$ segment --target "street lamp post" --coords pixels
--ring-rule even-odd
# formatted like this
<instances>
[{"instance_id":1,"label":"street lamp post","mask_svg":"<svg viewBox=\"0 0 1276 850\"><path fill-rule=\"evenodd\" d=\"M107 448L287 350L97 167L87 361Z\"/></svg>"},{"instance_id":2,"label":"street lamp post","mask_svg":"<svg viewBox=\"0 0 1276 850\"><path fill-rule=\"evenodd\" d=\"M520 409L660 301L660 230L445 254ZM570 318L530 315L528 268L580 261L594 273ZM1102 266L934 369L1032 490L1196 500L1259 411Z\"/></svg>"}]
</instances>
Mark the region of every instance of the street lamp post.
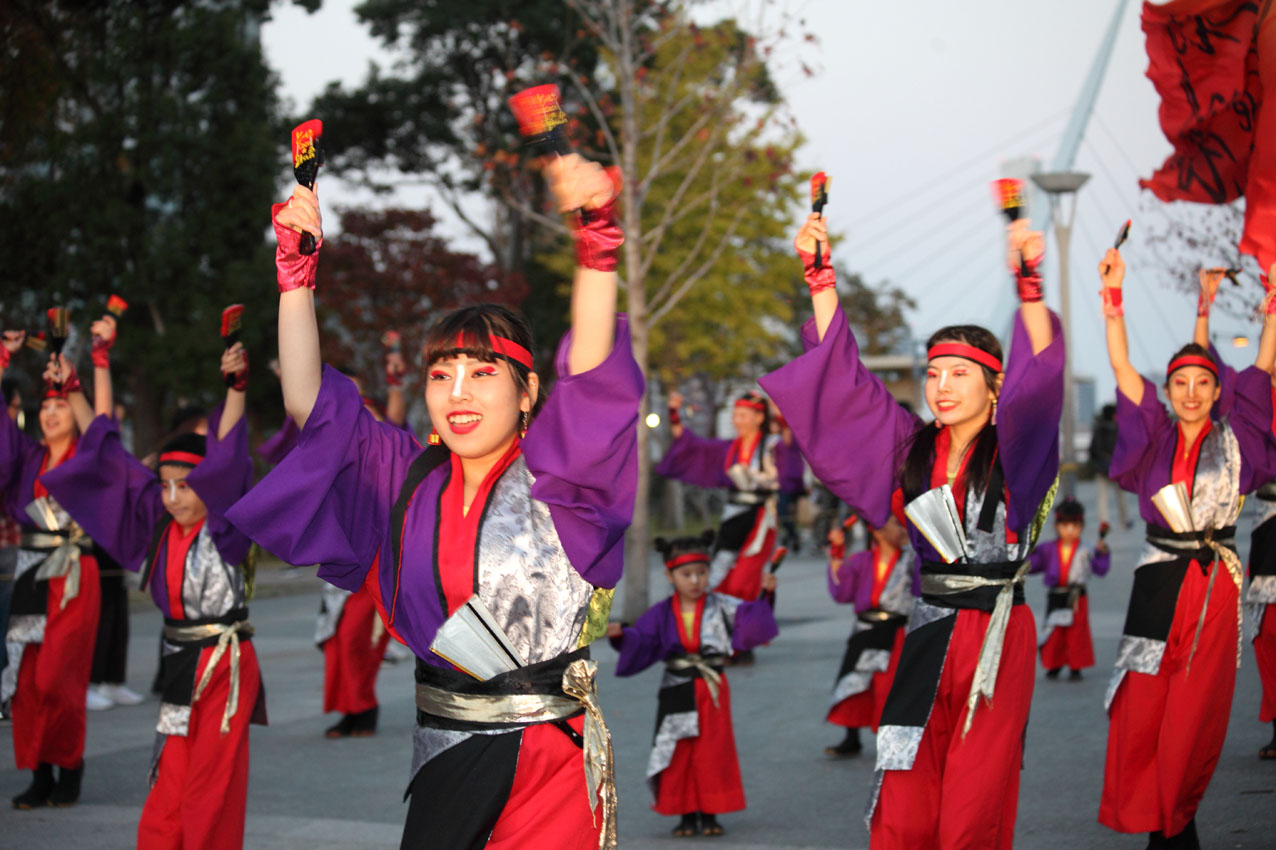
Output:
<instances>
[{"instance_id":1,"label":"street lamp post","mask_svg":"<svg viewBox=\"0 0 1276 850\"><path fill-rule=\"evenodd\" d=\"M1075 451L1075 389L1072 376L1070 327L1071 323L1069 277L1069 252L1070 238L1076 210L1075 194L1089 178L1090 174L1078 172L1046 172L1031 175L1035 185L1049 195L1059 258L1060 319L1065 347L1064 392L1061 435L1063 444L1061 471L1061 494L1075 494L1077 465ZM1071 207L1064 215L1062 198L1069 195L1073 196Z\"/></svg>"}]
</instances>

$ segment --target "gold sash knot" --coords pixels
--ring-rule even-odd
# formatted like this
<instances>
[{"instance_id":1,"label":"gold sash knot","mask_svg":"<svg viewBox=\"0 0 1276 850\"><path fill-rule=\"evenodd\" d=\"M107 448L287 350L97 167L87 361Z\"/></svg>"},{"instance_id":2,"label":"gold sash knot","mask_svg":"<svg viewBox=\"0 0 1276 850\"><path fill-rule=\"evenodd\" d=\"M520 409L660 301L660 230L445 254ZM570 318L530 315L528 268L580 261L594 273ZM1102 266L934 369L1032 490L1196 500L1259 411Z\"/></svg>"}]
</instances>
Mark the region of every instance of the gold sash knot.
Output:
<instances>
[{"instance_id":1,"label":"gold sash knot","mask_svg":"<svg viewBox=\"0 0 1276 850\"><path fill-rule=\"evenodd\" d=\"M77 524L71 524L68 536L39 532L24 534L22 541L23 548L39 549L54 548L41 563L35 573L35 580L42 581L65 576L65 580L59 608L64 611L69 601L79 596L81 573L81 552L92 542Z\"/></svg>"},{"instance_id":2,"label":"gold sash knot","mask_svg":"<svg viewBox=\"0 0 1276 850\"><path fill-rule=\"evenodd\" d=\"M718 698L722 677L699 653L691 653L686 655L676 656L666 662L667 668L673 671L681 671L691 669L697 670L705 682L715 708L720 707Z\"/></svg>"},{"instance_id":3,"label":"gold sash knot","mask_svg":"<svg viewBox=\"0 0 1276 850\"><path fill-rule=\"evenodd\" d=\"M603 820L599 838L599 850L614 850L618 849L617 818L618 799L614 771L614 755L610 733L605 723L597 697L595 677L598 663L589 659L579 659L569 664L563 675L562 688L566 694L579 702L586 710L583 734L584 741L583 750L588 801L596 822L597 809L601 800Z\"/></svg>"},{"instance_id":4,"label":"gold sash knot","mask_svg":"<svg viewBox=\"0 0 1276 850\"><path fill-rule=\"evenodd\" d=\"M223 735L229 733L229 721L237 712L239 697L241 649L240 644L240 633L246 638L252 636L253 628L246 619L230 624L219 623L191 626L165 626L165 637L176 642L189 642L202 640L216 636L217 641L191 698L192 707L205 691L222 656L229 650L230 690L223 715L220 730Z\"/></svg>"}]
</instances>

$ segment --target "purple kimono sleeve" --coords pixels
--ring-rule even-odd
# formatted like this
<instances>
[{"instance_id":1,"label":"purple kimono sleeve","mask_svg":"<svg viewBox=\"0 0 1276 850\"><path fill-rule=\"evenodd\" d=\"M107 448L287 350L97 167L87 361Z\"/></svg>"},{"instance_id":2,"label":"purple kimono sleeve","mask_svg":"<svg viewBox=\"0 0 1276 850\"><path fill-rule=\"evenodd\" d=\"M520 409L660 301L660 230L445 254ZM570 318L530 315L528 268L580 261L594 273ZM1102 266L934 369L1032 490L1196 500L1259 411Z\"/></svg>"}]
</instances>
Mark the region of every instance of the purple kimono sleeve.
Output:
<instances>
[{"instance_id":1,"label":"purple kimono sleeve","mask_svg":"<svg viewBox=\"0 0 1276 850\"><path fill-rule=\"evenodd\" d=\"M1272 406L1271 375L1251 365L1236 376L1236 388L1232 408L1229 413L1228 422L1240 445L1241 469L1239 483L1241 493L1249 493L1276 477L1276 436L1272 428L1273 415Z\"/></svg>"},{"instance_id":2,"label":"purple kimono sleeve","mask_svg":"<svg viewBox=\"0 0 1276 850\"><path fill-rule=\"evenodd\" d=\"M663 477L704 488L724 488L732 486L726 474L726 461L732 441L702 437L694 433L690 428L684 427L681 435L672 442L668 450L655 468L655 472Z\"/></svg>"},{"instance_id":3,"label":"purple kimono sleeve","mask_svg":"<svg viewBox=\"0 0 1276 850\"><path fill-rule=\"evenodd\" d=\"M1144 377L1142 400L1137 406L1118 388L1116 418L1118 433L1109 472L1110 479L1126 490L1139 494L1143 493L1145 483L1157 459L1158 448L1175 426L1157 397L1155 387Z\"/></svg>"},{"instance_id":4,"label":"purple kimono sleeve","mask_svg":"<svg viewBox=\"0 0 1276 850\"><path fill-rule=\"evenodd\" d=\"M30 523L22 509L31 500L30 495L25 499L17 492L21 486L24 467L31 464L38 464L44 449L39 443L23 433L9 416L5 415L0 426L0 493L4 494L6 507L14 521L29 527Z\"/></svg>"},{"instance_id":5,"label":"purple kimono sleeve","mask_svg":"<svg viewBox=\"0 0 1276 850\"><path fill-rule=\"evenodd\" d=\"M1107 575L1110 569L1111 561L1111 554L1110 549L1101 552L1097 550L1093 550L1091 561L1091 573L1099 578Z\"/></svg>"},{"instance_id":6,"label":"purple kimono sleeve","mask_svg":"<svg viewBox=\"0 0 1276 850\"><path fill-rule=\"evenodd\" d=\"M522 443L523 455L534 480L530 495L549 506L554 525L569 560L580 575L596 587L613 588L622 574L624 533L632 520L637 484L637 416L645 382L633 356L626 317L617 316L614 348L600 365L584 373L570 374L568 363L571 333L560 342L556 362L559 379Z\"/></svg>"},{"instance_id":7,"label":"purple kimono sleeve","mask_svg":"<svg viewBox=\"0 0 1276 850\"><path fill-rule=\"evenodd\" d=\"M774 638L780 633L775 620L769 595L765 595L755 601L743 602L736 608L732 633L732 648L737 651L745 651L766 643Z\"/></svg>"},{"instance_id":8,"label":"purple kimono sleeve","mask_svg":"<svg viewBox=\"0 0 1276 850\"><path fill-rule=\"evenodd\" d=\"M775 448L775 460L778 474L780 491L786 493L802 493L805 488L804 478L805 466L801 453L795 442L787 445L781 437Z\"/></svg>"},{"instance_id":9,"label":"purple kimono sleeve","mask_svg":"<svg viewBox=\"0 0 1276 850\"><path fill-rule=\"evenodd\" d=\"M422 449L409 435L394 426L379 422L365 408L352 380L325 365L318 397L293 451L227 512L227 519L251 539L288 563L297 565L324 564L321 577L343 589L359 589L389 527L389 514L413 459Z\"/></svg>"},{"instance_id":10,"label":"purple kimono sleeve","mask_svg":"<svg viewBox=\"0 0 1276 850\"><path fill-rule=\"evenodd\" d=\"M760 384L777 404L791 428L798 447L816 475L826 487L875 526L884 526L890 513L891 496L897 485L898 469L908 443L921 424L918 418L901 407L883 384L859 359L858 345L839 306L823 340L786 365L762 378ZM814 326L813 319L803 328L804 341L811 343Z\"/></svg>"},{"instance_id":11,"label":"purple kimono sleeve","mask_svg":"<svg viewBox=\"0 0 1276 850\"><path fill-rule=\"evenodd\" d=\"M123 447L116 422L100 414L93 421L78 442L75 455L44 474L40 479L50 492L92 539L126 569L137 572L144 561L157 525L167 516L162 499L162 487L155 472L145 466Z\"/></svg>"},{"instance_id":12,"label":"purple kimono sleeve","mask_svg":"<svg viewBox=\"0 0 1276 850\"><path fill-rule=\"evenodd\" d=\"M857 594L860 577L864 570L866 561L871 561L872 555L871 551L867 550L848 555L838 567L836 571L829 569L828 582L829 592L834 601L840 604L848 604L854 602Z\"/></svg>"},{"instance_id":13,"label":"purple kimono sleeve","mask_svg":"<svg viewBox=\"0 0 1276 850\"><path fill-rule=\"evenodd\" d=\"M299 430L291 416L288 416L278 431L272 436L261 443L257 449L258 456L265 462L273 466L279 464L288 453L295 447L299 434Z\"/></svg>"},{"instance_id":14,"label":"purple kimono sleeve","mask_svg":"<svg viewBox=\"0 0 1276 850\"><path fill-rule=\"evenodd\" d=\"M1049 345L1035 354L1020 312L1016 311L1011 343L1002 390L998 398L997 425L998 450L1008 492L1007 523L1009 528L1021 530L1031 522L1056 477L1059 467L1059 429L1063 400L1063 378L1065 354L1061 325L1056 315L1050 311L1049 320L1053 336Z\"/></svg>"},{"instance_id":15,"label":"purple kimono sleeve","mask_svg":"<svg viewBox=\"0 0 1276 850\"><path fill-rule=\"evenodd\" d=\"M248 445L246 421L243 416L223 439L219 440L217 436L224 405L219 404L209 415L205 458L187 476L186 481L205 504L208 511L207 526L218 551L228 564L241 564L247 556L252 542L245 534L227 521L226 513L251 488L253 469Z\"/></svg>"},{"instance_id":16,"label":"purple kimono sleeve","mask_svg":"<svg viewBox=\"0 0 1276 850\"><path fill-rule=\"evenodd\" d=\"M1212 341L1207 348L1219 371L1218 379L1220 395L1211 409L1211 417L1215 420L1219 420L1229 415L1235 403L1238 371L1226 363L1222 358Z\"/></svg>"},{"instance_id":17,"label":"purple kimono sleeve","mask_svg":"<svg viewBox=\"0 0 1276 850\"><path fill-rule=\"evenodd\" d=\"M665 658L667 653L665 636L671 627L676 628L672 620L673 614L670 599L666 599L654 605L641 615L634 625L623 629L622 637L610 639L611 644L620 654L617 664L616 676L633 676Z\"/></svg>"},{"instance_id":18,"label":"purple kimono sleeve","mask_svg":"<svg viewBox=\"0 0 1276 850\"><path fill-rule=\"evenodd\" d=\"M1045 543L1039 543L1032 551L1029 556L1029 561L1030 565L1029 574L1035 574L1042 573L1046 571L1048 563L1047 553L1049 548Z\"/></svg>"}]
</instances>

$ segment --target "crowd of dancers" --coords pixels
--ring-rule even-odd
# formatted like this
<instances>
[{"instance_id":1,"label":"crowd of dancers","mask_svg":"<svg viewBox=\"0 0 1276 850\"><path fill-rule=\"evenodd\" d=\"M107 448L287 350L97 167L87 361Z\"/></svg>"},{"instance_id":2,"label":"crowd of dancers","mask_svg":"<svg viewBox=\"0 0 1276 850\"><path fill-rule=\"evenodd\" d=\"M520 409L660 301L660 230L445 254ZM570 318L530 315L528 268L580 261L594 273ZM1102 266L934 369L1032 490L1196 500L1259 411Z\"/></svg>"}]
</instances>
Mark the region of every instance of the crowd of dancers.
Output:
<instances>
[{"instance_id":1,"label":"crowd of dancers","mask_svg":"<svg viewBox=\"0 0 1276 850\"><path fill-rule=\"evenodd\" d=\"M802 330L803 353L733 403L734 439L705 439L683 424L681 396L670 396L671 443L658 472L727 495L717 532L654 541L672 591L631 625L609 620L637 485L636 428L644 384L617 301L617 188L609 172L573 154L544 159L544 176L577 241L570 331L555 350L553 392L543 390L530 327L505 306L468 306L441 317L427 332L422 361L431 432L422 445L405 424L401 355L387 358L388 404L372 404L351 378L323 363L314 301L324 225L316 192L302 184L272 210L279 294L279 378L288 420L258 451L274 468L255 485L245 418L248 357L236 342L219 358L226 396L204 421L171 437L147 465L123 448L110 387L111 315L93 324L93 404L65 355L48 358L38 441L0 417L0 497L20 529L6 638L9 654L0 698L10 703L16 767L33 773L15 808L71 805L78 799L103 556L134 572L164 617L156 744L137 840L140 848L240 848L243 840L250 724L266 722L264 692L248 617L255 543L293 565L315 565L326 583L317 638L325 653L324 710L340 713L330 738L375 733L375 674L391 640L414 653L416 717L402 848L616 847L615 758L596 692L597 638L608 637L622 677L662 663L654 741L646 769L654 811L677 818L675 836L722 835L721 816L746 805L733 736L727 667L777 637L775 567L805 467L852 510L871 545L851 553L851 523L828 531L828 592L856 612L826 718L847 731L830 756L859 754L862 728L876 731L876 772L867 819L872 848L1011 848L1038 652L1050 679L1093 667L1086 583L1112 569L1104 528L1087 547L1082 505L1057 489L1065 350L1058 318L1042 303L1042 239L1022 218L1007 226L1006 257L1020 302L1007 348L982 326L944 326L929 337L924 388L929 422L897 402L866 366L838 297L824 214L812 213L794 239L814 313ZM1120 251L1111 249L1099 264L1109 353L1118 388L1110 479L1135 495L1147 528L1107 702L1109 731L1099 822L1119 832L1148 834L1148 847L1199 847L1194 818L1222 749L1242 647L1242 603L1248 603L1264 685L1263 722L1276 721L1276 507L1255 533L1248 593L1234 543L1242 496L1252 492L1276 506L1272 370L1276 354L1276 299L1266 299L1256 365L1236 373L1208 345L1208 318L1219 275L1204 273L1195 336L1165 367L1167 407L1127 357ZM1049 597L1039 631L1023 596L1028 574L1042 573ZM0 369L23 348L22 331L4 331ZM1055 539L1040 539L1053 509Z\"/></svg>"}]
</instances>

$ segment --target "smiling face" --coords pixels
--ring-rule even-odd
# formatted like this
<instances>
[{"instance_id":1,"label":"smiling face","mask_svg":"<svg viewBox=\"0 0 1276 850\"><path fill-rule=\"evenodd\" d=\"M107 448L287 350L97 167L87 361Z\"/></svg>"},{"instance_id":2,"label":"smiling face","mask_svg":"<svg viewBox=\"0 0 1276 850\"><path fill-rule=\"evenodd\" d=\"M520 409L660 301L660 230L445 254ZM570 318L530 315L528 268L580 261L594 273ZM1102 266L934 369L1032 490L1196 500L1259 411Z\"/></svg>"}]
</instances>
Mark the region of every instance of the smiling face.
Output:
<instances>
[{"instance_id":1,"label":"smiling face","mask_svg":"<svg viewBox=\"0 0 1276 850\"><path fill-rule=\"evenodd\" d=\"M430 420L448 448L462 458L478 459L505 452L520 428L523 413L531 410L537 393L538 377L530 372L527 392L521 391L513 375L514 366L500 357L490 363L461 353L453 357L440 359L428 367L425 397Z\"/></svg>"},{"instance_id":2,"label":"smiling face","mask_svg":"<svg viewBox=\"0 0 1276 850\"><path fill-rule=\"evenodd\" d=\"M178 464L164 464L159 467L159 475L163 487L162 496L164 506L180 526L187 528L194 526L206 517L207 509L204 502L186 482L186 478L192 468Z\"/></svg>"},{"instance_id":3,"label":"smiling face","mask_svg":"<svg viewBox=\"0 0 1276 850\"><path fill-rule=\"evenodd\" d=\"M1174 371L1169 377L1165 387L1167 395L1176 415L1181 422L1192 424L1208 420L1213 403L1219 398L1220 388L1214 374L1204 367L1196 366L1184 366Z\"/></svg>"},{"instance_id":4,"label":"smiling face","mask_svg":"<svg viewBox=\"0 0 1276 850\"><path fill-rule=\"evenodd\" d=\"M1083 527L1083 522L1075 519L1058 519L1056 522L1056 529L1059 540L1067 545L1075 544L1079 539L1081 535Z\"/></svg>"},{"instance_id":5,"label":"smiling face","mask_svg":"<svg viewBox=\"0 0 1276 850\"><path fill-rule=\"evenodd\" d=\"M75 424L70 405L65 399L55 398L49 398L42 402L39 415L41 430L46 442L51 443L56 443L69 438L73 436Z\"/></svg>"},{"instance_id":6,"label":"smiling face","mask_svg":"<svg viewBox=\"0 0 1276 850\"><path fill-rule=\"evenodd\" d=\"M738 436L743 437L751 437L759 432L766 417L762 412L749 407L740 405L733 408L732 417L732 423Z\"/></svg>"},{"instance_id":7,"label":"smiling face","mask_svg":"<svg viewBox=\"0 0 1276 850\"><path fill-rule=\"evenodd\" d=\"M933 358L928 364L925 383L925 396L928 406L938 422L945 426L952 426L974 421L982 422L990 416L992 403L997 394L987 385L983 368L978 364L962 357L948 355Z\"/></svg>"},{"instance_id":8,"label":"smiling face","mask_svg":"<svg viewBox=\"0 0 1276 850\"><path fill-rule=\"evenodd\" d=\"M680 599L685 602L693 603L703 596L708 592L709 572L709 565L705 562L691 562L667 571L669 580Z\"/></svg>"}]
</instances>

